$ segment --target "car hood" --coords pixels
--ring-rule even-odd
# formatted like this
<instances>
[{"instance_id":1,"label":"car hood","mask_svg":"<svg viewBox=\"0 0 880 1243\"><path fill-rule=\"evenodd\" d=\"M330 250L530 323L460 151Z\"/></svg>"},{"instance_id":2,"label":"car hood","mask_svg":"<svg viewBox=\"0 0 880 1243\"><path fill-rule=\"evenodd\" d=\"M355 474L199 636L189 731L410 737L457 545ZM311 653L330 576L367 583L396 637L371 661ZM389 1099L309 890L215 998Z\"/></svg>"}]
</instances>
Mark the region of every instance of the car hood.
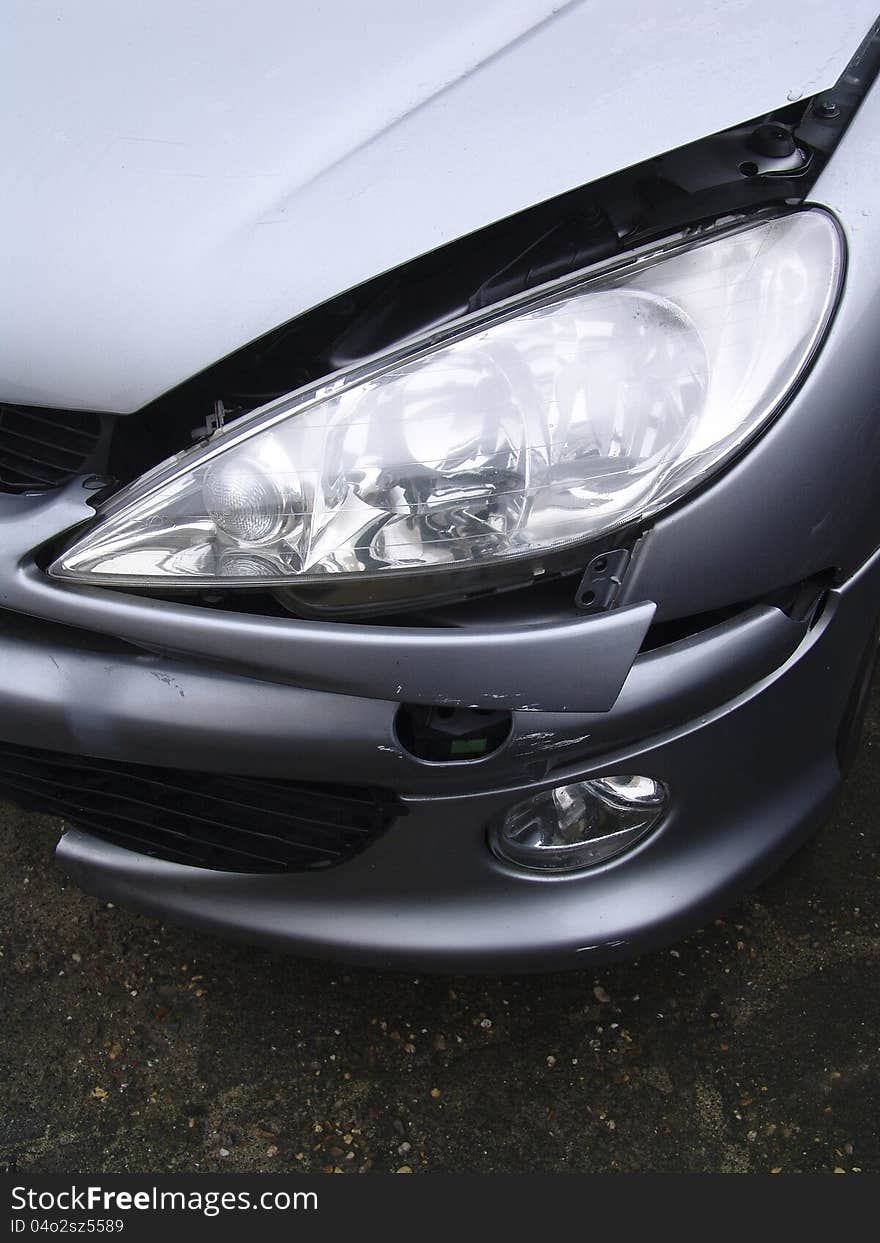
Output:
<instances>
[{"instance_id":1,"label":"car hood","mask_svg":"<svg viewBox=\"0 0 880 1243\"><path fill-rule=\"evenodd\" d=\"M117 0L10 0L5 7L3 154L5 189L0 206L3 278L0 305L0 400L73 409L132 411L242 345L341 291L430 249L580 184L833 84L869 27L877 0L830 6L822 0L667 0L561 3L557 0L388 0L293 3L288 0L155 0L149 5L120 4Z\"/></svg>"}]
</instances>

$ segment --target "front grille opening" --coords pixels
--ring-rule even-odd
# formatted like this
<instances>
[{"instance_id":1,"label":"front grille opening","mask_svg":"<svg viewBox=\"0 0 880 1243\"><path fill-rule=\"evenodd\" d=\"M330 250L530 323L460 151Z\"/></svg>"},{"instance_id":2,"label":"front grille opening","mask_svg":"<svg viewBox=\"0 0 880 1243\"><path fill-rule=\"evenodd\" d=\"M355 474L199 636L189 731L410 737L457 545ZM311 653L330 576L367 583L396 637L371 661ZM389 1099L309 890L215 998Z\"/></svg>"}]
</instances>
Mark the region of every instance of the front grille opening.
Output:
<instances>
[{"instance_id":1,"label":"front grille opening","mask_svg":"<svg viewBox=\"0 0 880 1243\"><path fill-rule=\"evenodd\" d=\"M112 431L112 418L100 414L32 408L0 404L0 490L10 492L51 489L56 488L78 475L103 469Z\"/></svg>"},{"instance_id":2,"label":"front grille opening","mask_svg":"<svg viewBox=\"0 0 880 1243\"><path fill-rule=\"evenodd\" d=\"M341 863L368 847L406 809L393 794L373 788L316 784L180 770L46 751L0 742L0 796L25 808L62 817L69 823L111 843L159 859L212 870L245 873L286 873L321 870Z\"/></svg>"}]
</instances>

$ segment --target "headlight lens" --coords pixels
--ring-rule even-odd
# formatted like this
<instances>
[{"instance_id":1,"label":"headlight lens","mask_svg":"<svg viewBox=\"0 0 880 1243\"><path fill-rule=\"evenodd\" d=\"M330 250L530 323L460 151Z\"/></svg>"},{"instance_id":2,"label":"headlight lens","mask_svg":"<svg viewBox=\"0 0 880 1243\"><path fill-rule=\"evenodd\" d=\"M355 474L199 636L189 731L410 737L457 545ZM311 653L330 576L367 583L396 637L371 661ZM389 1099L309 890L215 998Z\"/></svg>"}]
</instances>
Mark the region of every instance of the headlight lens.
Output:
<instances>
[{"instance_id":1,"label":"headlight lens","mask_svg":"<svg viewBox=\"0 0 880 1243\"><path fill-rule=\"evenodd\" d=\"M180 455L119 494L102 512L100 521L53 564L51 573L73 579L132 585L276 584L328 581L326 576L434 572L538 554L597 537L665 507L711 474L767 421L795 385L828 324L842 275L842 243L835 221L821 210L805 210L711 231L506 303L322 382L239 420L199 449Z\"/></svg>"}]
</instances>

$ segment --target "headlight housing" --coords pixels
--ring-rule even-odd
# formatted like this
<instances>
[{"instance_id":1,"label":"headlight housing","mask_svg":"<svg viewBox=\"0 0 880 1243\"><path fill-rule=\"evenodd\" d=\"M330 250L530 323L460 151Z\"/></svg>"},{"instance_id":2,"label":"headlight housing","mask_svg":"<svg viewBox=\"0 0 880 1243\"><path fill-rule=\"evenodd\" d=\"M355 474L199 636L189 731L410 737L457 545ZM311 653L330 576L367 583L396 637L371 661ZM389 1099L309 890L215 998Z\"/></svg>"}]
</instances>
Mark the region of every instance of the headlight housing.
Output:
<instances>
[{"instance_id":1,"label":"headlight housing","mask_svg":"<svg viewBox=\"0 0 880 1243\"><path fill-rule=\"evenodd\" d=\"M582 544L656 513L704 481L763 427L795 387L829 323L841 280L844 246L832 216L810 208L705 230L636 253L471 316L310 386L238 420L201 447L179 454L117 495L100 512L99 521L53 563L51 574L79 581L146 587L291 586L371 577L436 576L539 556Z\"/></svg>"}]
</instances>

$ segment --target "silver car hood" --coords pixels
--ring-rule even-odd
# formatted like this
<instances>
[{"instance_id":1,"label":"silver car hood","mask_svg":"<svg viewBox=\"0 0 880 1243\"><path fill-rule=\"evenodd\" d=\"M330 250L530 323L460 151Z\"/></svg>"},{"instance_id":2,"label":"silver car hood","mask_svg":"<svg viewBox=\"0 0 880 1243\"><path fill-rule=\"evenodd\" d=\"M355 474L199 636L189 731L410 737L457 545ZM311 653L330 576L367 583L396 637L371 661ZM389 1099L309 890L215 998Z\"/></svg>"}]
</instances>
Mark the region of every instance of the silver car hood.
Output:
<instances>
[{"instance_id":1,"label":"silver car hood","mask_svg":"<svg viewBox=\"0 0 880 1243\"><path fill-rule=\"evenodd\" d=\"M250 340L366 278L546 198L833 84L872 22L878 0L773 0L618 0L613 6L593 0L432 0L326 0L154 0L147 6L108 0L8 0L0 24L4 28L2 251L0 314L0 400L73 409L132 411Z\"/></svg>"}]
</instances>

